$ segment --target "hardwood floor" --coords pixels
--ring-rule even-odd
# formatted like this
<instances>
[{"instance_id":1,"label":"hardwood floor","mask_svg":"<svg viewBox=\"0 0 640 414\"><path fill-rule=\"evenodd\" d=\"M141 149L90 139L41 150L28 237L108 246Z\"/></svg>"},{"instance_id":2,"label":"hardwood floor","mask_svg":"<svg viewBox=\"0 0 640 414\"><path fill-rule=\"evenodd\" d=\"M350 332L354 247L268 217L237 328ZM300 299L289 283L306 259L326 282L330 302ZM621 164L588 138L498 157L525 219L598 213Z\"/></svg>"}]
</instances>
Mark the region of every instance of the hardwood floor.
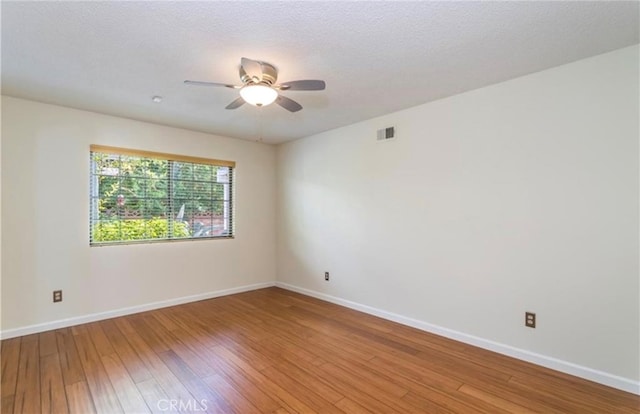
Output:
<instances>
[{"instance_id":1,"label":"hardwood floor","mask_svg":"<svg viewBox=\"0 0 640 414\"><path fill-rule=\"evenodd\" d=\"M231 413L472 413L640 413L640 397L563 374L278 288L265 289L2 341L1 413L118 413L216 412Z\"/></svg>"}]
</instances>

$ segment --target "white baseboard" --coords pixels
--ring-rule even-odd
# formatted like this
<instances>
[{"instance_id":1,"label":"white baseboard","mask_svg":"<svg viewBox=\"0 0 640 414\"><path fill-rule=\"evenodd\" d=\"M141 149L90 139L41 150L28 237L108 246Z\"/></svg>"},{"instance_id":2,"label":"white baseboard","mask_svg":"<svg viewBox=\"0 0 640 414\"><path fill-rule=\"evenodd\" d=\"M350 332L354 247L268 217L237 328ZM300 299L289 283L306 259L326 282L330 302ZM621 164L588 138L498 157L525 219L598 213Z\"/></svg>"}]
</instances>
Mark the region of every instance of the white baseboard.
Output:
<instances>
[{"instance_id":1,"label":"white baseboard","mask_svg":"<svg viewBox=\"0 0 640 414\"><path fill-rule=\"evenodd\" d=\"M0 331L0 339L5 339L37 333L71 326L133 314L156 309L178 305L223 296L255 290L263 288L275 286L275 282L265 282L256 284L249 285L177 298L109 311L69 318L18 328Z\"/></svg>"},{"instance_id":2,"label":"white baseboard","mask_svg":"<svg viewBox=\"0 0 640 414\"><path fill-rule=\"evenodd\" d=\"M275 286L343 306L418 329L482 348L548 368L598 383L628 392L640 395L640 382L551 357L539 354L446 328L358 303L322 293L281 282L276 282Z\"/></svg>"}]
</instances>

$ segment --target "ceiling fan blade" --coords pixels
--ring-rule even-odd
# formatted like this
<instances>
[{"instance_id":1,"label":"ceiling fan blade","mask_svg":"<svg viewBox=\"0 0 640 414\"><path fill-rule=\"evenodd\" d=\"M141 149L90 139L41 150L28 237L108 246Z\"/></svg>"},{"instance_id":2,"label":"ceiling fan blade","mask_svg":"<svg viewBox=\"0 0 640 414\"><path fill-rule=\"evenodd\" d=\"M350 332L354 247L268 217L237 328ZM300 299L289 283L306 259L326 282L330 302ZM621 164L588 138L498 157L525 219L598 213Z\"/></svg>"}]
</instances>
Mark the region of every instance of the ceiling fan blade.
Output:
<instances>
[{"instance_id":1,"label":"ceiling fan blade","mask_svg":"<svg viewBox=\"0 0 640 414\"><path fill-rule=\"evenodd\" d=\"M279 89L284 90L313 91L318 90L324 90L326 87L326 83L321 80L300 80L296 81L286 82L280 85L279 84Z\"/></svg>"},{"instance_id":2,"label":"ceiling fan blade","mask_svg":"<svg viewBox=\"0 0 640 414\"><path fill-rule=\"evenodd\" d=\"M184 83L189 85L206 86L227 87L227 88L238 89L242 87L240 86L239 86L228 84L210 82L200 81L185 80Z\"/></svg>"},{"instance_id":3,"label":"ceiling fan blade","mask_svg":"<svg viewBox=\"0 0 640 414\"><path fill-rule=\"evenodd\" d=\"M240 97L233 101L228 105L224 108L227 109L232 110L237 108L243 105L246 102Z\"/></svg>"},{"instance_id":4,"label":"ceiling fan blade","mask_svg":"<svg viewBox=\"0 0 640 414\"><path fill-rule=\"evenodd\" d=\"M300 111L303 107L298 103L284 96L280 95L275 99L277 104L291 112L295 112Z\"/></svg>"},{"instance_id":5,"label":"ceiling fan blade","mask_svg":"<svg viewBox=\"0 0 640 414\"><path fill-rule=\"evenodd\" d=\"M246 74L256 83L261 83L263 76L262 66L260 62L249 59L242 57L241 60L241 65Z\"/></svg>"}]
</instances>

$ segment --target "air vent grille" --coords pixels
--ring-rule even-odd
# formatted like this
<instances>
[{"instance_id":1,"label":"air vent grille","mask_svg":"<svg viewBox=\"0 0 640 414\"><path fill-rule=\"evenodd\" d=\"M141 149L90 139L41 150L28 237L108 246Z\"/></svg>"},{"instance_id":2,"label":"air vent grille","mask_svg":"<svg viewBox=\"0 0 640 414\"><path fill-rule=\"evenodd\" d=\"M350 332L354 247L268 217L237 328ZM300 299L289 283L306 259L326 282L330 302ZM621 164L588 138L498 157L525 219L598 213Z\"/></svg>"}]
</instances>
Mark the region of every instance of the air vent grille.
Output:
<instances>
[{"instance_id":1,"label":"air vent grille","mask_svg":"<svg viewBox=\"0 0 640 414\"><path fill-rule=\"evenodd\" d=\"M395 137L395 127L386 127L388 128L384 128L377 131L377 140L380 141L387 140L391 139Z\"/></svg>"}]
</instances>

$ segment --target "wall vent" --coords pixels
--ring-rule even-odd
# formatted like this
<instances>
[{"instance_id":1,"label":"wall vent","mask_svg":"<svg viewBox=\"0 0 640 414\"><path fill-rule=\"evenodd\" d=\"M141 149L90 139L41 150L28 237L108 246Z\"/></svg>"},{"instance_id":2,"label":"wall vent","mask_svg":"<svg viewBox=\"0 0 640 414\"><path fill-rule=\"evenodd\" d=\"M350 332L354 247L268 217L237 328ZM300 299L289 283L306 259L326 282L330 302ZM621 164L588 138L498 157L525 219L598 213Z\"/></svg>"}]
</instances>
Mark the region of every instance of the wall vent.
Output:
<instances>
[{"instance_id":1,"label":"wall vent","mask_svg":"<svg viewBox=\"0 0 640 414\"><path fill-rule=\"evenodd\" d=\"M377 131L377 140L379 141L391 139L395 137L395 127L386 127L388 128L384 128Z\"/></svg>"}]
</instances>

